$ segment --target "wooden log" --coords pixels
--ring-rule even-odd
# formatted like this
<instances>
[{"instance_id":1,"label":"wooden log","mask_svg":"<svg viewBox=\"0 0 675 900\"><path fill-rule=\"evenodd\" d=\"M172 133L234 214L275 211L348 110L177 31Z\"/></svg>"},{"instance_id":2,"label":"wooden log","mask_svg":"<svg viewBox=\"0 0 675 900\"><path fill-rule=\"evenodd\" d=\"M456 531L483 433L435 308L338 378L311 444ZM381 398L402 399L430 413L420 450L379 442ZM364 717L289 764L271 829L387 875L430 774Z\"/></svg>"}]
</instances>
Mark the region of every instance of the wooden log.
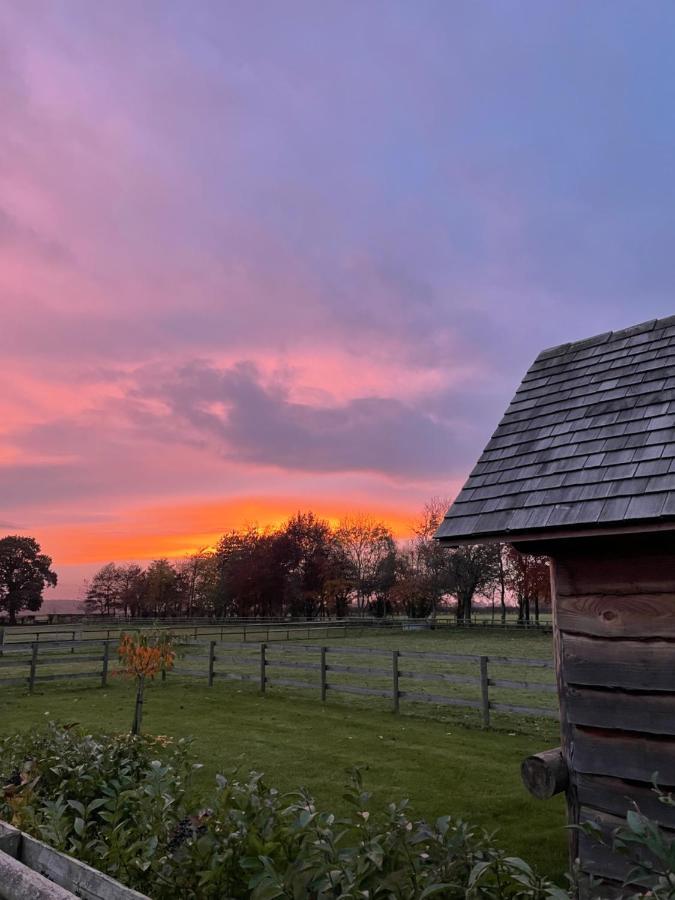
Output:
<instances>
[{"instance_id":1,"label":"wooden log","mask_svg":"<svg viewBox=\"0 0 675 900\"><path fill-rule=\"evenodd\" d=\"M665 691L675 691L675 643L667 641L607 640L566 633L563 637L563 654L566 679L570 684L622 688L632 690Z\"/></svg>"},{"instance_id":2,"label":"wooden log","mask_svg":"<svg viewBox=\"0 0 675 900\"><path fill-rule=\"evenodd\" d=\"M521 777L526 788L534 796L539 799L547 799L567 789L569 782L569 770L559 747L529 756L521 763Z\"/></svg>"}]
</instances>

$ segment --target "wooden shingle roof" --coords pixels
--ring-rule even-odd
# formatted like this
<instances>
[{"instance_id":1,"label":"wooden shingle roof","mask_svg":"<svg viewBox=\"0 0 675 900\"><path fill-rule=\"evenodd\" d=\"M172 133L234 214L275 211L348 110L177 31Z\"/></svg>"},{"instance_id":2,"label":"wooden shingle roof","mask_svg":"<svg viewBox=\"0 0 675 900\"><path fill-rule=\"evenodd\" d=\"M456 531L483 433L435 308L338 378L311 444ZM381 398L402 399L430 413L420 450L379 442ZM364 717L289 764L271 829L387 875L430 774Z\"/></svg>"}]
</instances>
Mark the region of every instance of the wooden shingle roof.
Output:
<instances>
[{"instance_id":1,"label":"wooden shingle roof","mask_svg":"<svg viewBox=\"0 0 675 900\"><path fill-rule=\"evenodd\" d=\"M531 366L499 425L435 536L444 542L544 537L567 531L582 534L609 526L624 528L642 523L675 522L675 316L542 351Z\"/></svg>"}]
</instances>

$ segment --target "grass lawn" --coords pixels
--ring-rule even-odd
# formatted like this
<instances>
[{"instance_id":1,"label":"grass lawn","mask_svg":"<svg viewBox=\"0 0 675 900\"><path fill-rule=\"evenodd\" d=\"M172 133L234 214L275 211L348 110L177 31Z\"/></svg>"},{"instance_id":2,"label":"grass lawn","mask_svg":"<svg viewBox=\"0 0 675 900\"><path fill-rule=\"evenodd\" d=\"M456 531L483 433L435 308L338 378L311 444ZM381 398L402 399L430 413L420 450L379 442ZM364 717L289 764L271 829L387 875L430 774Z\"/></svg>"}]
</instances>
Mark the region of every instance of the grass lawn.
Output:
<instances>
[{"instance_id":1,"label":"grass lawn","mask_svg":"<svg viewBox=\"0 0 675 900\"><path fill-rule=\"evenodd\" d=\"M558 727L554 721L499 717L495 729L484 733L476 725L472 710L405 708L400 716L392 715L384 701L349 703L332 697L324 707L313 695L273 688L263 698L253 686L218 682L211 688L172 676L166 684L156 683L148 690L144 728L153 733L195 737L195 757L206 765L200 776L205 787L217 772L263 770L269 783L288 791L305 784L321 804L340 811L345 769L358 764L364 769L366 785L382 802L408 796L416 813L428 817L449 813L498 832L498 841L513 854L521 855L546 874L559 878L567 865L563 798L541 803L530 797L520 783L519 766L525 755L558 744ZM31 728L49 718L79 722L88 729L119 731L128 729L133 713L133 686L114 679L106 690L77 683L40 685L33 697L16 688L0 688L0 719L3 735L20 728ZM360 645L439 649L454 652L548 657L551 637L534 634L472 631L373 636L357 641Z\"/></svg>"}]
</instances>

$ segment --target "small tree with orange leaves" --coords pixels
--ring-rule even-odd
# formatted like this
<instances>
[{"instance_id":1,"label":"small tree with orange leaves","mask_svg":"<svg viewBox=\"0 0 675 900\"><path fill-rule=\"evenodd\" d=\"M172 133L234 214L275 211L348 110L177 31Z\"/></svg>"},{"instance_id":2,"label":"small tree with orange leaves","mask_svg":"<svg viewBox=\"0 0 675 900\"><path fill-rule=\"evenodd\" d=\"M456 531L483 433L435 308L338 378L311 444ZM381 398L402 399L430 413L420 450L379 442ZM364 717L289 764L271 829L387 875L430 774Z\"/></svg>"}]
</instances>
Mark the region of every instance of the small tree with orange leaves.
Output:
<instances>
[{"instance_id":1,"label":"small tree with orange leaves","mask_svg":"<svg viewBox=\"0 0 675 900\"><path fill-rule=\"evenodd\" d=\"M134 736L140 734L142 722L145 682L147 678L152 679L158 674L172 669L175 657L172 634L156 632L152 634L142 633L131 635L123 633L117 650L122 665L117 674L136 679L137 690L134 716L131 732Z\"/></svg>"}]
</instances>

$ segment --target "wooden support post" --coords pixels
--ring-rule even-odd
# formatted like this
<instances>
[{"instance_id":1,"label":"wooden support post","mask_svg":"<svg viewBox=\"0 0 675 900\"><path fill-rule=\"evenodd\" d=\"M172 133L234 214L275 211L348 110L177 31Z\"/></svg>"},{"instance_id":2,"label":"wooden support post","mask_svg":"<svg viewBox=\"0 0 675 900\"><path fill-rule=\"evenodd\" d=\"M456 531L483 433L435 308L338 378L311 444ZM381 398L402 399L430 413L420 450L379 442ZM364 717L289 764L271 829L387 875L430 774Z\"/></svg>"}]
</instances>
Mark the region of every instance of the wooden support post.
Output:
<instances>
[{"instance_id":1,"label":"wooden support post","mask_svg":"<svg viewBox=\"0 0 675 900\"><path fill-rule=\"evenodd\" d=\"M32 642L32 652L30 665L29 684L29 693L33 693L35 682L38 657L38 648L39 646L37 642Z\"/></svg>"},{"instance_id":2,"label":"wooden support post","mask_svg":"<svg viewBox=\"0 0 675 900\"><path fill-rule=\"evenodd\" d=\"M489 683L488 670L488 656L480 656L480 663L481 702L482 714L482 725L484 729L489 729L490 725Z\"/></svg>"},{"instance_id":3,"label":"wooden support post","mask_svg":"<svg viewBox=\"0 0 675 900\"><path fill-rule=\"evenodd\" d=\"M264 694L266 690L266 644L261 642L260 647L260 691Z\"/></svg>"},{"instance_id":4,"label":"wooden support post","mask_svg":"<svg viewBox=\"0 0 675 900\"><path fill-rule=\"evenodd\" d=\"M556 794L566 790L569 782L569 772L560 747L554 749L541 752L528 757L521 763L521 775L524 785L531 794L539 799L548 799Z\"/></svg>"},{"instance_id":5,"label":"wooden support post","mask_svg":"<svg viewBox=\"0 0 675 900\"><path fill-rule=\"evenodd\" d=\"M321 698L322 702L325 702L327 689L326 668L326 654L327 648L323 645L321 648L321 657L320 661L321 667L320 673L321 683Z\"/></svg>"},{"instance_id":6,"label":"wooden support post","mask_svg":"<svg viewBox=\"0 0 675 900\"><path fill-rule=\"evenodd\" d=\"M398 714L399 710L400 695L399 688L399 651L395 649L392 653L392 690L393 712Z\"/></svg>"},{"instance_id":7,"label":"wooden support post","mask_svg":"<svg viewBox=\"0 0 675 900\"><path fill-rule=\"evenodd\" d=\"M215 653L216 642L211 640L209 648L208 678L208 686L211 687L213 686L214 675Z\"/></svg>"},{"instance_id":8,"label":"wooden support post","mask_svg":"<svg viewBox=\"0 0 675 900\"><path fill-rule=\"evenodd\" d=\"M103 664L101 678L101 687L106 687L107 685L108 670L109 664L109 642L107 639L104 643Z\"/></svg>"}]
</instances>

